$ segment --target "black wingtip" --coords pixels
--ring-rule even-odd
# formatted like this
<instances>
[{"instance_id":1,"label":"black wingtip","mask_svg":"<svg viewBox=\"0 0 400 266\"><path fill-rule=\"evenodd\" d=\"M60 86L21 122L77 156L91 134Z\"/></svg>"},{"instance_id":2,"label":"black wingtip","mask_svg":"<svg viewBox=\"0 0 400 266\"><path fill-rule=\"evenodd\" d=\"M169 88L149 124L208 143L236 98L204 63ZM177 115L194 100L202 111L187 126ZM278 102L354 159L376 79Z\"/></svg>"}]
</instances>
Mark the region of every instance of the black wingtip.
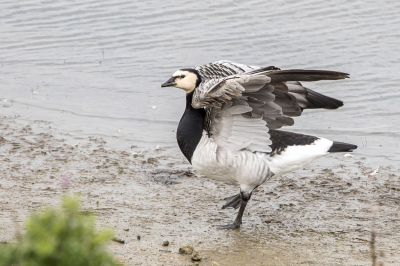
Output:
<instances>
[{"instance_id":1,"label":"black wingtip","mask_svg":"<svg viewBox=\"0 0 400 266\"><path fill-rule=\"evenodd\" d=\"M350 144L342 142L333 141L333 143L331 147L328 151L329 152L350 152L356 149L357 149L358 146L353 144Z\"/></svg>"},{"instance_id":2,"label":"black wingtip","mask_svg":"<svg viewBox=\"0 0 400 266\"><path fill-rule=\"evenodd\" d=\"M310 89L306 88L307 92L307 99L310 105L306 108L309 109L321 108L330 109L336 109L344 105L344 103L340 100L332 98L328 96L323 95Z\"/></svg>"}]
</instances>

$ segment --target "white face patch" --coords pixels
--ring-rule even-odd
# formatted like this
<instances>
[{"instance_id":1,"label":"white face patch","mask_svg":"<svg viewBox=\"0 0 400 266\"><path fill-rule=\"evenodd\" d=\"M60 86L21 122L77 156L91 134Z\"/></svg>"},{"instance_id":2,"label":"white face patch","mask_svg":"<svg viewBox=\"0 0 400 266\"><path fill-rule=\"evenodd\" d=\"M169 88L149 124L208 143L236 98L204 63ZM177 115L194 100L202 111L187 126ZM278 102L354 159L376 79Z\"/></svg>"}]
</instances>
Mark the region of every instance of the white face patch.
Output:
<instances>
[{"instance_id":1,"label":"white face patch","mask_svg":"<svg viewBox=\"0 0 400 266\"><path fill-rule=\"evenodd\" d=\"M190 93L191 92L195 89L196 85L197 78L196 74L193 73L188 71L182 70L177 70L172 76L172 77L176 77L175 80L176 85L173 87L179 88L185 90L186 93Z\"/></svg>"}]
</instances>

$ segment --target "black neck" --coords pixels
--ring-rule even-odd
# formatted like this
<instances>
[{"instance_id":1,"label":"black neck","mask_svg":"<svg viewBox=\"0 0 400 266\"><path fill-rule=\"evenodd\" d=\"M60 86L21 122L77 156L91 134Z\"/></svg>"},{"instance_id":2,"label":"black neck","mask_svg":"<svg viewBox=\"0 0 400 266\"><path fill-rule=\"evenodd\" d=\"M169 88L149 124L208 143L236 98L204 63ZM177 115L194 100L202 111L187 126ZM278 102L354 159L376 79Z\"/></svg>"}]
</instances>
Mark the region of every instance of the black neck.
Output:
<instances>
[{"instance_id":1,"label":"black neck","mask_svg":"<svg viewBox=\"0 0 400 266\"><path fill-rule=\"evenodd\" d=\"M177 131L177 138L178 144L182 152L191 164L191 159L196 148L202 136L203 128L203 124L205 116L205 111L203 108L197 109L193 108L191 104L194 92L186 94L186 108L184 113L179 123Z\"/></svg>"}]
</instances>

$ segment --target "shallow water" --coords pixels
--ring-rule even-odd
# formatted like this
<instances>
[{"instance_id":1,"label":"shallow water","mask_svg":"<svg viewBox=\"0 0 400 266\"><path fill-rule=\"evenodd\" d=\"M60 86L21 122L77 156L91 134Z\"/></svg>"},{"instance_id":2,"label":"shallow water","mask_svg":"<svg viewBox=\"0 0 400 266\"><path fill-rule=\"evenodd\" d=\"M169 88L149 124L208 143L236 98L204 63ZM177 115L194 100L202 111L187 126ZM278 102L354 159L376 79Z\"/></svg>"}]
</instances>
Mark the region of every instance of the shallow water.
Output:
<instances>
[{"instance_id":1,"label":"shallow water","mask_svg":"<svg viewBox=\"0 0 400 266\"><path fill-rule=\"evenodd\" d=\"M398 71L400 67L400 34L398 30L400 2L386 1L341 1L330 2L312 1L250 1L238 3L223 0L218 3L182 1L171 3L163 1L68 1L1 1L0 6L0 97L1 101L0 114L11 118L18 114L22 119L50 121L52 127L75 136L94 136L104 138L110 147L127 150L133 145L135 150L171 147L175 156L182 156L176 148L174 131L183 111L185 98L181 90L159 87L177 68L189 67L222 59L261 66L274 65L283 68L329 69L351 73L351 79L339 81L307 84L310 88L345 101L345 106L335 111L307 110L291 130L356 144L360 147L354 154L357 158L366 157L371 167L386 164L398 164L400 160L399 144L400 130L400 96Z\"/></svg>"}]
</instances>

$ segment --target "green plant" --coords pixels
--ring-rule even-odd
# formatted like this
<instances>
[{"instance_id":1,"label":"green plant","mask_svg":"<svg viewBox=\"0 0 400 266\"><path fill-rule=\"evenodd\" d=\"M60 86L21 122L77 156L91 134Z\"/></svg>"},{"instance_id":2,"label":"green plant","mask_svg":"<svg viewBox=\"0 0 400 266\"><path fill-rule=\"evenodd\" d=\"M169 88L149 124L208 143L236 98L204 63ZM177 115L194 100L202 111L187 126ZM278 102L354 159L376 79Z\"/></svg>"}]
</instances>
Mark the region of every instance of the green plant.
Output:
<instances>
[{"instance_id":1,"label":"green plant","mask_svg":"<svg viewBox=\"0 0 400 266\"><path fill-rule=\"evenodd\" d=\"M91 215L84 216L80 211L79 199L73 197L64 197L62 203L62 208L58 209L49 207L40 212L33 213L26 223L26 231L16 244L10 244L0 245L0 266L9 266L13 265L18 266L108 266L119 265L110 254L107 249L106 244L113 236L113 232L110 230L97 231L95 228L95 217Z\"/></svg>"}]
</instances>

